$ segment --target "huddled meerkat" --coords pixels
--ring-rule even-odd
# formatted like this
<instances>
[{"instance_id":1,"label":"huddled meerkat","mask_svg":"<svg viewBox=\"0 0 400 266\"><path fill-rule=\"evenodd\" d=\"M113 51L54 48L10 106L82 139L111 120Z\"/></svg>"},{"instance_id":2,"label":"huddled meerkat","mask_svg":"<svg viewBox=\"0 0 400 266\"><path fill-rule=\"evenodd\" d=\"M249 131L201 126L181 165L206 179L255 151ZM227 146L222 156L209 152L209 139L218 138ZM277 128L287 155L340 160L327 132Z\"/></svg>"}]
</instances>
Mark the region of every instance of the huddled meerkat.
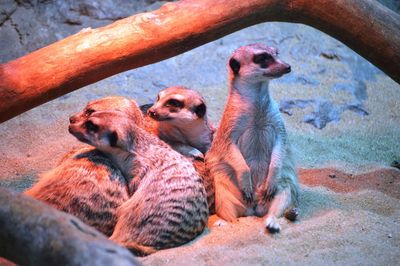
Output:
<instances>
[{"instance_id":1,"label":"huddled meerkat","mask_svg":"<svg viewBox=\"0 0 400 266\"><path fill-rule=\"evenodd\" d=\"M132 192L127 192L127 184L124 177L108 156L93 147L83 147L72 151L63 156L54 169L40 175L40 180L24 193L42 201L43 201L56 208L76 216L86 223L94 227L101 232L108 236L112 234L116 221L115 212L116 208L128 199ZM73 122L77 119L85 117L96 111L114 110L118 110L132 117L136 124L143 125L143 118L137 111L137 105L135 101L121 96L110 96L89 102L81 112L71 117L69 121ZM194 165L198 171L204 178L204 184L207 190L207 197L212 212L213 212L214 200L213 184L203 173L203 162L195 160ZM151 133L166 132L163 130L154 130L158 123L150 121L148 117L145 123L152 123L152 126L146 126ZM176 127L181 127L184 123L175 123ZM165 140L168 142L168 134L163 134ZM174 137L172 143L175 143L176 138ZM211 127L205 130L212 131ZM207 127L206 120L203 125ZM160 128L164 125L160 123Z\"/></svg>"},{"instance_id":2,"label":"huddled meerkat","mask_svg":"<svg viewBox=\"0 0 400 266\"><path fill-rule=\"evenodd\" d=\"M202 95L197 91L181 86L174 86L165 89L159 92L155 103L140 106L145 116L145 126L146 130L156 135L180 153L190 158L194 158L193 163L196 170L202 177L207 194L207 198L210 214L214 214L214 185L205 168L203 157L210 147L212 142L215 129L212 124L208 119L207 112L207 105Z\"/></svg>"},{"instance_id":3,"label":"huddled meerkat","mask_svg":"<svg viewBox=\"0 0 400 266\"><path fill-rule=\"evenodd\" d=\"M287 210L286 217L293 219L297 216L298 182L293 158L283 120L276 103L271 97L269 91L269 81L290 72L290 66L280 60L276 49L262 44L253 44L238 48L230 57L228 66L229 76L229 96L223 114L221 122L211 147L205 158L207 169L214 180L215 190L215 206L217 215L227 221L233 221L242 216L265 216L265 226L271 232L277 232L281 229L278 220Z\"/></svg>"},{"instance_id":4,"label":"huddled meerkat","mask_svg":"<svg viewBox=\"0 0 400 266\"><path fill-rule=\"evenodd\" d=\"M109 156L129 181L129 190L133 192L129 200L120 206L117 210L117 223L110 239L128 248L138 255L147 255L157 250L181 245L193 239L203 231L207 222L208 210L205 191L202 180L195 170L191 162L158 138L137 125L124 113L117 111L102 111L93 113L86 117L81 117L69 125L70 132L79 140L94 146Z\"/></svg>"},{"instance_id":5,"label":"huddled meerkat","mask_svg":"<svg viewBox=\"0 0 400 266\"><path fill-rule=\"evenodd\" d=\"M39 182L23 193L45 202L51 206L63 211L71 214L77 217L87 224L94 227L105 235L110 236L114 229L116 221L116 216L115 209L128 199L127 183L119 169L101 152L90 147L86 147L70 153L68 157L64 158L63 162L52 170L42 174Z\"/></svg>"},{"instance_id":6,"label":"huddled meerkat","mask_svg":"<svg viewBox=\"0 0 400 266\"><path fill-rule=\"evenodd\" d=\"M173 148L185 156L200 157L210 148L215 130L211 123L207 119L207 107L204 99L200 93L182 86L173 86L159 92L156 101L152 106L146 105L141 107L147 114L146 125L146 129L156 135L167 143Z\"/></svg>"},{"instance_id":7,"label":"huddled meerkat","mask_svg":"<svg viewBox=\"0 0 400 266\"><path fill-rule=\"evenodd\" d=\"M68 153L60 160L55 168L41 175L39 181L31 188L24 192L25 194L45 202L50 205L58 209L74 215L79 218L85 223L94 227L101 232L108 236L112 235L116 222L116 208L129 199L128 185L125 178L118 168L114 164L104 153L92 147L84 147L72 151ZM70 118L71 122L88 116L93 112L105 110L118 110L127 114L138 124L142 123L143 117L137 113L138 108L137 103L124 97L114 96L104 98L89 102L82 112Z\"/></svg>"}]
</instances>

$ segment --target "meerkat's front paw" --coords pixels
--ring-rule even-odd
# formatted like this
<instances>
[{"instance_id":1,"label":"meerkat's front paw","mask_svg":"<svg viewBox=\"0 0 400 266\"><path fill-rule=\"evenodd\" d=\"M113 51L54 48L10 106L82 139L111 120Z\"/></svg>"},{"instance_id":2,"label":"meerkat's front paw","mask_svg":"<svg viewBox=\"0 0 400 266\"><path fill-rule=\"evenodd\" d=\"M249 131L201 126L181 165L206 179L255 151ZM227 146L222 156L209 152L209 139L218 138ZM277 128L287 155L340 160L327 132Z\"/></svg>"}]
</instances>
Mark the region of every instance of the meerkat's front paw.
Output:
<instances>
[{"instance_id":1,"label":"meerkat's front paw","mask_svg":"<svg viewBox=\"0 0 400 266\"><path fill-rule=\"evenodd\" d=\"M271 233L276 233L280 232L281 228L277 218L274 216L268 216L265 221L265 225L267 230Z\"/></svg>"},{"instance_id":2,"label":"meerkat's front paw","mask_svg":"<svg viewBox=\"0 0 400 266\"><path fill-rule=\"evenodd\" d=\"M265 201L269 201L273 199L273 198L277 192L278 191L278 187L277 187L276 183L268 182L265 187L264 192L263 198Z\"/></svg>"},{"instance_id":3,"label":"meerkat's front paw","mask_svg":"<svg viewBox=\"0 0 400 266\"><path fill-rule=\"evenodd\" d=\"M204 161L204 154L197 149L195 148L194 148L189 151L188 150L187 156L188 156L193 159L195 160Z\"/></svg>"}]
</instances>

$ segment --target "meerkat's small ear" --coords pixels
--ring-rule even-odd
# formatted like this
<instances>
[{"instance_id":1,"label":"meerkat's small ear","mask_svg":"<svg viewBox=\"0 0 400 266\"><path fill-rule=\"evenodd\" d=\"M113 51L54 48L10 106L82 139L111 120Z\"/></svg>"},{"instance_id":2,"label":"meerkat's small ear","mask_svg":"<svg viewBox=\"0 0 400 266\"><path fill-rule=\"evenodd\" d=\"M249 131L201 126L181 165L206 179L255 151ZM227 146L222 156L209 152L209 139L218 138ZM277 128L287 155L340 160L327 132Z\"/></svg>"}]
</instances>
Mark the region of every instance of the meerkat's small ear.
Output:
<instances>
[{"instance_id":1,"label":"meerkat's small ear","mask_svg":"<svg viewBox=\"0 0 400 266\"><path fill-rule=\"evenodd\" d=\"M114 131L108 134L108 139L111 147L116 147L118 139L118 135L116 131Z\"/></svg>"},{"instance_id":2,"label":"meerkat's small ear","mask_svg":"<svg viewBox=\"0 0 400 266\"><path fill-rule=\"evenodd\" d=\"M231 58L229 62L229 65L235 75L238 75L240 68L240 62L233 58Z\"/></svg>"},{"instance_id":3,"label":"meerkat's small ear","mask_svg":"<svg viewBox=\"0 0 400 266\"><path fill-rule=\"evenodd\" d=\"M206 105L203 103L202 103L196 107L195 106L195 110L194 110L196 114L199 118L203 118L205 116L206 112Z\"/></svg>"}]
</instances>

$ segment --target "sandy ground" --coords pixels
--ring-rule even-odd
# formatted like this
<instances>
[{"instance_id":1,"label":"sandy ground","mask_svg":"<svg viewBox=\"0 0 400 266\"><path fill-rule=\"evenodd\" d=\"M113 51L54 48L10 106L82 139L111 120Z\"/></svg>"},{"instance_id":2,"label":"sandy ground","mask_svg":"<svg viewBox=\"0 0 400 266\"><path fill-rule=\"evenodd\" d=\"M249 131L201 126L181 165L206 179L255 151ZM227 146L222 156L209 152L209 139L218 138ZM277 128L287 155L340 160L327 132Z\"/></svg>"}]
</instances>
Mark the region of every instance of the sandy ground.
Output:
<instances>
[{"instance_id":1,"label":"sandy ground","mask_svg":"<svg viewBox=\"0 0 400 266\"><path fill-rule=\"evenodd\" d=\"M36 181L38 173L51 169L57 160L67 151L82 145L67 133L68 116L80 110L89 100L112 94L124 95L136 99L140 104L147 103L155 97L157 91L165 86L182 85L198 89L204 94L208 102L211 119L217 124L223 109L226 95L226 59L233 50L243 44L261 42L277 46L283 59L292 65L293 72L285 78L271 82L271 92L276 100L323 98L338 104L351 101L352 95L347 90L333 90L336 84L347 84L351 87L355 80L363 81L368 97L362 102L369 115L362 116L350 111L343 112L340 121L328 123L325 128L319 129L301 121L312 109L293 109L293 116L283 115L297 159L302 190L300 201L301 216L297 222L291 223L282 219L282 232L273 236L265 232L262 219L252 217L242 218L236 223L220 226L212 226L217 217L210 217L209 228L194 241L182 247L162 251L142 259L143 265L275 265L279 264L322 265L398 265L400 254L400 170L389 166L391 162L400 157L400 86L342 44L333 39L306 26L283 23L267 23L243 30L174 58L149 66L123 73L87 87L36 108L0 125L0 185L22 192ZM321 53L334 53L337 57L328 58Z\"/></svg>"}]
</instances>

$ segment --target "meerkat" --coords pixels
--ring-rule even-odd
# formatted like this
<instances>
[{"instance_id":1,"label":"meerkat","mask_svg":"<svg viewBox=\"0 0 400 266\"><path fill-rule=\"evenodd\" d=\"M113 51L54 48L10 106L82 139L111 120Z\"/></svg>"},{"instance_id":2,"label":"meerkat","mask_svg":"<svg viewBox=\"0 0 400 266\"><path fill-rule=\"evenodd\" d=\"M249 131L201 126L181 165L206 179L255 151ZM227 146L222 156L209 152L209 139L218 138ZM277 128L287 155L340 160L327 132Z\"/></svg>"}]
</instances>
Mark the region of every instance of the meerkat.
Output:
<instances>
[{"instance_id":1,"label":"meerkat","mask_svg":"<svg viewBox=\"0 0 400 266\"><path fill-rule=\"evenodd\" d=\"M140 106L141 109L145 116L145 126L146 130L156 135L180 153L189 158L193 159L193 165L203 180L206 189L210 215L214 213L214 185L207 172L204 165L204 155L210 147L212 142L215 129L211 122L208 119L206 102L203 96L198 92L183 86L174 86L165 89L159 92L155 103Z\"/></svg>"},{"instance_id":2,"label":"meerkat","mask_svg":"<svg viewBox=\"0 0 400 266\"><path fill-rule=\"evenodd\" d=\"M53 169L41 175L38 183L23 193L44 202L55 208L73 215L77 217L87 224L94 227L99 231L108 236L112 234L117 220L115 210L116 208L129 199L127 188L127 183L119 169L101 152L90 147L86 147L73 152L69 153L68 157L64 158L62 163Z\"/></svg>"},{"instance_id":3,"label":"meerkat","mask_svg":"<svg viewBox=\"0 0 400 266\"><path fill-rule=\"evenodd\" d=\"M191 162L158 138L137 125L124 113L117 111L102 111L93 113L86 117L82 117L70 124L69 130L77 139L95 147L109 156L129 181L129 190L134 192L129 200L120 206L117 210L118 219L114 232L110 239L126 247L137 255L147 255L161 249L179 246L193 239L204 230L208 217L208 209L205 190L202 180L195 170Z\"/></svg>"},{"instance_id":4,"label":"meerkat","mask_svg":"<svg viewBox=\"0 0 400 266\"><path fill-rule=\"evenodd\" d=\"M235 221L238 217L255 215L260 217L265 216L265 226L272 233L280 231L279 218L287 211L286 217L293 220L297 217L298 182L293 158L283 120L276 103L271 97L269 91L269 81L290 72L290 66L279 59L277 49L261 44L253 44L238 48L230 57L228 65L229 79L229 96L223 114L221 122L211 147L205 158L207 168L215 184L215 206L217 215L223 219L230 222Z\"/></svg>"},{"instance_id":5,"label":"meerkat","mask_svg":"<svg viewBox=\"0 0 400 266\"><path fill-rule=\"evenodd\" d=\"M200 151L203 155L210 148L215 130L211 123L207 119L207 107L204 99L200 93L182 86L173 86L159 92L156 101L152 106L147 105L140 107L147 110L147 125L146 129L156 135L182 154L190 156L193 149Z\"/></svg>"},{"instance_id":6,"label":"meerkat","mask_svg":"<svg viewBox=\"0 0 400 266\"><path fill-rule=\"evenodd\" d=\"M130 195L128 189L128 185L125 178L119 169L103 152L92 147L84 147L72 151L66 154L58 163L54 169L41 175L39 181L31 188L24 192L25 194L42 201L62 211L72 214L81 219L85 223L94 227L101 232L108 236L112 235L116 222L116 210L120 205L128 200ZM137 103L127 98L116 96L112 96L89 102L82 112L70 118L70 123L88 116L94 112L104 110L118 110L127 114L138 124L142 124L143 119L142 115L137 113L138 108Z\"/></svg>"},{"instance_id":7,"label":"meerkat","mask_svg":"<svg viewBox=\"0 0 400 266\"><path fill-rule=\"evenodd\" d=\"M59 161L54 169L40 175L39 181L31 188L24 192L26 194L39 200L43 201L56 208L76 216L86 223L94 227L109 237L112 233L116 222L115 213L116 208L128 199L132 192L127 191L127 184L123 175L108 157L100 151L92 147L83 147L69 152ZM136 124L142 126L144 122L141 114L137 112L137 105L135 101L121 96L110 96L89 102L83 110L70 118L70 122L88 116L92 113L97 111L112 110L118 110L132 117ZM214 201L213 184L206 176L204 180L207 191L207 196L211 212L213 212ZM195 160L194 164L201 174L203 172L203 162ZM157 131L153 127L146 127L154 134L163 130ZM165 139L168 141L168 135L164 134Z\"/></svg>"}]
</instances>

